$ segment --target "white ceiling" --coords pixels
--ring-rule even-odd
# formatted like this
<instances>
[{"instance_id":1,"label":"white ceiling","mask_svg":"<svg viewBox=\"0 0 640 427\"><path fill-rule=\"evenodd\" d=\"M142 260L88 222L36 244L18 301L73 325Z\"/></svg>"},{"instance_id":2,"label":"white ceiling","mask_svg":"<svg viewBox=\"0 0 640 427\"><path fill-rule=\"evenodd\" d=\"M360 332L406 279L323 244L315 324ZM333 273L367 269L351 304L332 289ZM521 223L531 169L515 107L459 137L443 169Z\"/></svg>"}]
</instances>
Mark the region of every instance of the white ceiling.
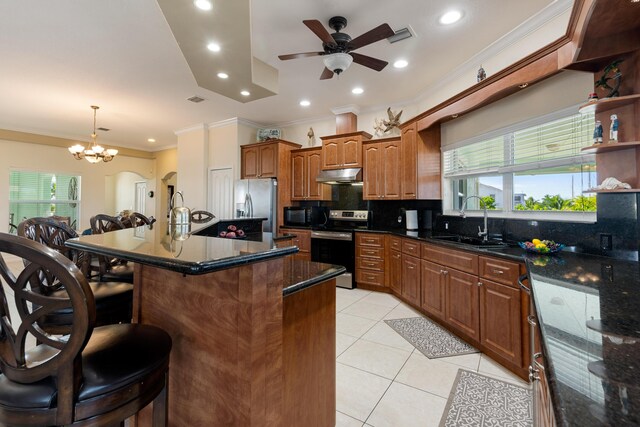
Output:
<instances>
[{"instance_id":1,"label":"white ceiling","mask_svg":"<svg viewBox=\"0 0 640 427\"><path fill-rule=\"evenodd\" d=\"M98 126L113 129L107 133L98 133L102 143L153 151L175 145L175 131L203 123L212 123L235 117L266 125L330 116L332 108L353 104L364 110L409 102L493 43L551 4L555 0L404 0L393 2L378 0L254 0L251 7L253 56L279 70L279 91L277 95L244 104L198 87L156 0L0 0L0 128L71 138L87 141L92 130L92 105L99 105ZM349 25L342 31L356 37L386 21L394 30L410 26L417 36L391 45L386 39L356 51L391 63L380 73L354 64L338 78L319 81L324 66L320 56L280 62L277 55L321 50L321 41L301 22L306 19L319 19L324 25L334 15L346 16ZM452 26L442 26L436 21L442 13L454 7L464 12L462 20ZM406 58L410 65L401 71L390 65L398 58ZM194 94L205 98L205 102L194 104L185 100ZM366 89L363 95L352 95L351 88L357 85ZM303 98L310 99L311 107L303 108L297 104ZM176 0L191 8L192 0ZM156 138L155 144L147 142L148 138Z\"/></svg>"}]
</instances>

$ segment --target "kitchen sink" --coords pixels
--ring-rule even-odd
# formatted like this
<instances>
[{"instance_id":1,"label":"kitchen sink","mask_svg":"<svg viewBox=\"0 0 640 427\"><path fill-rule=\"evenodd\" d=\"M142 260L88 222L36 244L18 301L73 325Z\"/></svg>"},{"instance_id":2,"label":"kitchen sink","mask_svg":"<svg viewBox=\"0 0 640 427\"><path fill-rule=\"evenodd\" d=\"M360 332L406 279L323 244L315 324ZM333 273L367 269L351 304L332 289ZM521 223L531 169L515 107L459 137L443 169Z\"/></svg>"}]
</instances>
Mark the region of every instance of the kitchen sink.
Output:
<instances>
[{"instance_id":1,"label":"kitchen sink","mask_svg":"<svg viewBox=\"0 0 640 427\"><path fill-rule=\"evenodd\" d=\"M458 243L462 245L468 245L477 247L496 248L501 248L509 245L499 240L486 240L486 241L479 237L475 237L458 235L441 235L439 236L432 236L432 239L441 240L450 242L454 243Z\"/></svg>"}]
</instances>

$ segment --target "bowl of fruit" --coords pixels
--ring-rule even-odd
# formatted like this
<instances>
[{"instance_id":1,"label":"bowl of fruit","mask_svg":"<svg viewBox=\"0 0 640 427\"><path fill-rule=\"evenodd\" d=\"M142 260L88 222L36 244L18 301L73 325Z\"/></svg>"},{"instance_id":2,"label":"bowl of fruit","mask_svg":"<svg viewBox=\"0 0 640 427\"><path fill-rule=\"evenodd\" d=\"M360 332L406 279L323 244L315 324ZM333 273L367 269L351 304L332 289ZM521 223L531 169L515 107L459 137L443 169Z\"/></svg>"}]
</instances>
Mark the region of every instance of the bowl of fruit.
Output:
<instances>
[{"instance_id":1,"label":"bowl of fruit","mask_svg":"<svg viewBox=\"0 0 640 427\"><path fill-rule=\"evenodd\" d=\"M553 240L546 240L532 239L531 241L521 242L518 243L521 248L530 253L541 254L553 254L561 251L565 246L564 244L554 242Z\"/></svg>"},{"instance_id":2,"label":"bowl of fruit","mask_svg":"<svg viewBox=\"0 0 640 427\"><path fill-rule=\"evenodd\" d=\"M229 225L226 231L219 231L218 236L223 238L238 239L242 239L246 238L246 236L245 232L241 229L234 225Z\"/></svg>"}]
</instances>

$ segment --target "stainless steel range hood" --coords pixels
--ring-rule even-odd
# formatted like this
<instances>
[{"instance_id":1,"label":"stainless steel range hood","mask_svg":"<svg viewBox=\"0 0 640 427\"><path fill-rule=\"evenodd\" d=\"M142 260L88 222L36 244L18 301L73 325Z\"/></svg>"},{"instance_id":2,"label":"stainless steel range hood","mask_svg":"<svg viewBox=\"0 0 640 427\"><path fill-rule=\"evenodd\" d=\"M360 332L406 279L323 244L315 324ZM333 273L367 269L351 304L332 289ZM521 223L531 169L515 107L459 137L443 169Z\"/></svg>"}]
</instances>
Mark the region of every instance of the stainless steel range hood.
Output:
<instances>
[{"instance_id":1,"label":"stainless steel range hood","mask_svg":"<svg viewBox=\"0 0 640 427\"><path fill-rule=\"evenodd\" d=\"M330 184L346 184L353 183L362 182L362 168L349 168L347 169L325 170L320 172L316 179L317 182L325 183Z\"/></svg>"}]
</instances>

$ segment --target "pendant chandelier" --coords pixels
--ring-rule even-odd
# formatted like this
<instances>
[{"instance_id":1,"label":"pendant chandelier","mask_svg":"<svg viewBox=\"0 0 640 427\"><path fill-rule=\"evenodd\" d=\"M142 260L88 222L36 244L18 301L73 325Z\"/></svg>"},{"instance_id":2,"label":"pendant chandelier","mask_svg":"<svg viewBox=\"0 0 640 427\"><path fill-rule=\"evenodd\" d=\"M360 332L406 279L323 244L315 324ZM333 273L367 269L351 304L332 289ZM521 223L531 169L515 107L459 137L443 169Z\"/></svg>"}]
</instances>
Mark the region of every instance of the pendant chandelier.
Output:
<instances>
[{"instance_id":1,"label":"pendant chandelier","mask_svg":"<svg viewBox=\"0 0 640 427\"><path fill-rule=\"evenodd\" d=\"M98 163L102 161L107 162L112 161L119 151L115 149L107 149L97 144L96 139L97 139L96 128L96 113L100 106L90 106L94 110L93 133L91 134L92 142L91 146L87 149L80 143L68 148L69 152L78 160L85 159L91 163Z\"/></svg>"}]
</instances>

